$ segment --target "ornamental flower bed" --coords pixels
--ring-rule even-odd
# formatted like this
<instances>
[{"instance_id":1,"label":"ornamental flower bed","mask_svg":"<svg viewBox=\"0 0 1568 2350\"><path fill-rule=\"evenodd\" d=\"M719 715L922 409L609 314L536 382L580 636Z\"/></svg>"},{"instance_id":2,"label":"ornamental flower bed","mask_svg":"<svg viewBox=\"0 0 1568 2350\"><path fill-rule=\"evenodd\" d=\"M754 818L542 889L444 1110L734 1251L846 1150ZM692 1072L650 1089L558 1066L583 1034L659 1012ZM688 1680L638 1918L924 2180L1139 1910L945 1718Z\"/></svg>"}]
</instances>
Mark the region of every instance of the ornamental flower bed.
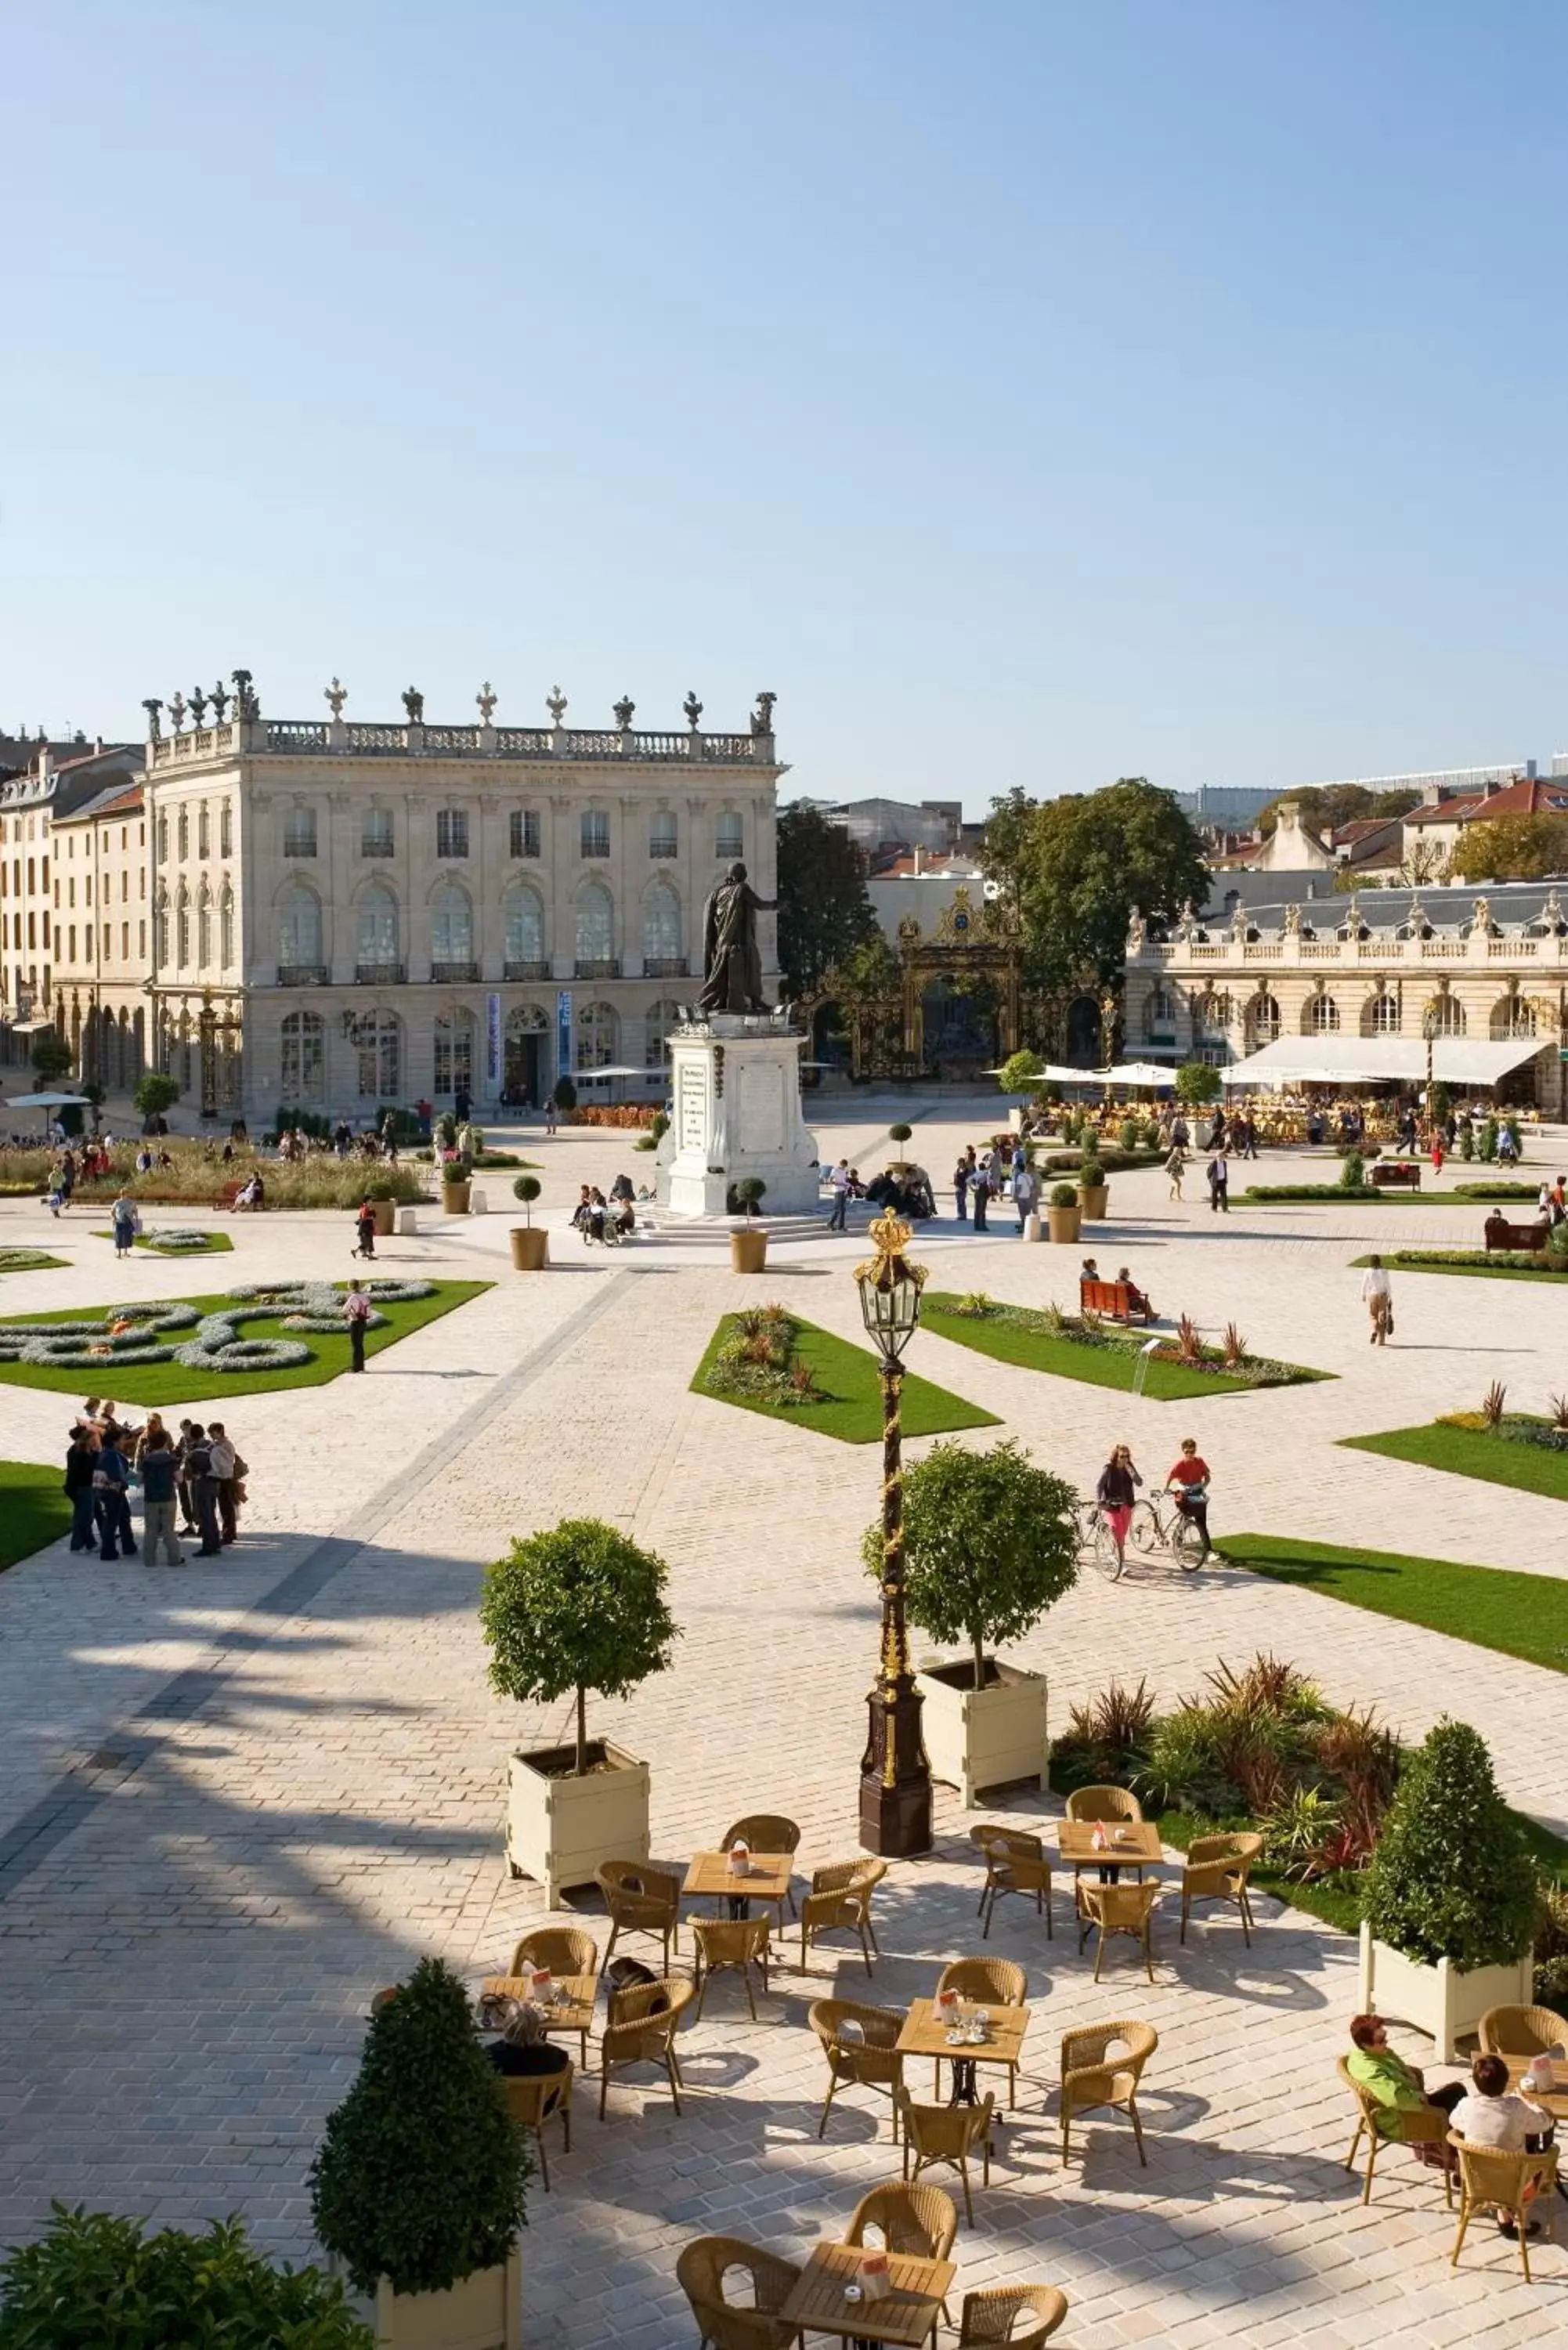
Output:
<instances>
[{"instance_id":1,"label":"ornamental flower bed","mask_svg":"<svg viewBox=\"0 0 1568 2350\"><path fill-rule=\"evenodd\" d=\"M776 1304L736 1314L730 1330L707 1373L704 1384L714 1394L752 1398L782 1406L797 1406L821 1400L810 1367L795 1357L799 1334L797 1323L782 1305Z\"/></svg>"},{"instance_id":2,"label":"ornamental flower bed","mask_svg":"<svg viewBox=\"0 0 1568 2350\"><path fill-rule=\"evenodd\" d=\"M981 1292L958 1297L933 1292L928 1304L961 1319L1008 1326L1078 1346L1135 1356L1148 1344L1149 1332L1144 1327L1129 1329L1092 1314L1070 1315L1053 1305L1040 1310L997 1301ZM1158 1346L1153 1359L1233 1384L1260 1388L1295 1383L1318 1376L1303 1367L1252 1354L1233 1325L1228 1326L1224 1342L1217 1347L1201 1340L1190 1321L1184 1315L1174 1336Z\"/></svg>"},{"instance_id":3,"label":"ornamental flower bed","mask_svg":"<svg viewBox=\"0 0 1568 2350\"><path fill-rule=\"evenodd\" d=\"M657 1113L657 1105L624 1104L580 1107L565 1113L567 1125L639 1130L650 1127Z\"/></svg>"},{"instance_id":4,"label":"ornamental flower bed","mask_svg":"<svg viewBox=\"0 0 1568 2350\"><path fill-rule=\"evenodd\" d=\"M343 1291L328 1282L291 1284L241 1284L229 1291L223 1309L204 1315L181 1301L140 1301L107 1308L94 1319L0 1324L0 1361L55 1369L112 1369L168 1363L202 1373L241 1373L296 1367L314 1360L313 1350L296 1338L244 1337L240 1326L245 1320L276 1320L292 1332L343 1334ZM390 1279L364 1284L374 1299L392 1303L430 1297L436 1290L431 1282ZM385 1326L388 1317L372 1310L369 1327Z\"/></svg>"}]
</instances>

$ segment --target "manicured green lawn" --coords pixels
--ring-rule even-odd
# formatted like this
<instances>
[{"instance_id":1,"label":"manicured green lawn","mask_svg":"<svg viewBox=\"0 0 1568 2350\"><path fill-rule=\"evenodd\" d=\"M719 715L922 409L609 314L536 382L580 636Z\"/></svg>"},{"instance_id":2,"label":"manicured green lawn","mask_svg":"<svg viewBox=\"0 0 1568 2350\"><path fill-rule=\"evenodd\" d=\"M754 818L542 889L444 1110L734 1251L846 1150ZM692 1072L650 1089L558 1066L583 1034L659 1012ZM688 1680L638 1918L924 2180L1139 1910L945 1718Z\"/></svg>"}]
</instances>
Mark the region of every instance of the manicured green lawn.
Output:
<instances>
[{"instance_id":1,"label":"manicured green lawn","mask_svg":"<svg viewBox=\"0 0 1568 2350\"><path fill-rule=\"evenodd\" d=\"M312 1360L297 1367L231 1373L191 1370L175 1362L118 1367L107 1360L99 1367L56 1367L15 1362L0 1363L0 1382L81 1396L92 1386L127 1403L153 1407L325 1384L348 1369L351 1352L347 1332L296 1334L283 1330L281 1316L246 1316L241 1326L242 1337L298 1337L311 1348ZM493 1284L481 1282L442 1282L429 1298L393 1302L378 1308L389 1316L388 1326L367 1333L366 1357L374 1356L425 1325L463 1305ZM88 1319L105 1308L80 1307L10 1318L42 1324ZM217 1313L234 1302L221 1295L179 1299L202 1314Z\"/></svg>"},{"instance_id":2,"label":"manicured green lawn","mask_svg":"<svg viewBox=\"0 0 1568 2350\"><path fill-rule=\"evenodd\" d=\"M1225 1560L1273 1580L1320 1593L1397 1620L1419 1625L1562 1672L1568 1672L1568 1579L1283 1537L1242 1534L1224 1536L1220 1546Z\"/></svg>"},{"instance_id":3,"label":"manicured green lawn","mask_svg":"<svg viewBox=\"0 0 1568 2350\"><path fill-rule=\"evenodd\" d=\"M847 1442L868 1443L881 1440L882 1411L877 1361L873 1355L805 1320L797 1321L796 1357L808 1365L826 1400L796 1406L774 1404L766 1399L710 1389L706 1378L736 1317L727 1315L721 1321L691 1383L691 1391ZM904 1435L913 1437L1001 1424L993 1415L918 1376L907 1373L902 1387L901 1419Z\"/></svg>"},{"instance_id":4,"label":"manicured green lawn","mask_svg":"<svg viewBox=\"0 0 1568 2350\"><path fill-rule=\"evenodd\" d=\"M62 1491L64 1447L62 1443L62 1465L52 1467L35 1463L0 1461L0 1571L57 1540L71 1526L72 1508Z\"/></svg>"},{"instance_id":5,"label":"manicured green lawn","mask_svg":"<svg viewBox=\"0 0 1568 2350\"><path fill-rule=\"evenodd\" d=\"M940 1292L922 1302L921 1323L936 1334L981 1354L1030 1369L1098 1386L1130 1391L1137 1365L1139 1343L1085 1344L1017 1323L961 1315L950 1310L952 1300ZM1184 1400L1256 1390L1259 1383L1153 1358L1148 1362L1143 1392L1152 1399ZM1293 1366L1293 1376L1269 1384L1290 1385L1333 1376Z\"/></svg>"},{"instance_id":6,"label":"manicured green lawn","mask_svg":"<svg viewBox=\"0 0 1568 2350\"><path fill-rule=\"evenodd\" d=\"M46 1252L23 1247L0 1250L0 1274L64 1267L68 1262Z\"/></svg>"},{"instance_id":7,"label":"manicured green lawn","mask_svg":"<svg viewBox=\"0 0 1568 2350\"><path fill-rule=\"evenodd\" d=\"M1477 1278L1545 1282L1568 1281L1568 1263L1543 1252L1536 1263L1529 1265L1511 1261L1488 1260L1483 1252L1476 1252L1461 1262L1452 1256L1400 1251L1382 1256L1382 1263L1391 1271ZM1369 1256L1351 1261L1355 1268L1365 1267L1372 1262Z\"/></svg>"},{"instance_id":8,"label":"manicured green lawn","mask_svg":"<svg viewBox=\"0 0 1568 2350\"><path fill-rule=\"evenodd\" d=\"M155 1232L136 1235L133 1246L169 1259L195 1258L214 1253L232 1252L234 1243L228 1234L218 1231L206 1231L203 1248L164 1249L158 1246L158 1235ZM114 1236L112 1231L95 1231L91 1236L111 1241ZM194 1226L170 1228L195 1230Z\"/></svg>"},{"instance_id":9,"label":"manicured green lawn","mask_svg":"<svg viewBox=\"0 0 1568 2350\"><path fill-rule=\"evenodd\" d=\"M1449 1427L1434 1423L1339 1440L1349 1447L1568 1502L1568 1451L1557 1451L1532 1444L1507 1441L1482 1431Z\"/></svg>"}]
</instances>

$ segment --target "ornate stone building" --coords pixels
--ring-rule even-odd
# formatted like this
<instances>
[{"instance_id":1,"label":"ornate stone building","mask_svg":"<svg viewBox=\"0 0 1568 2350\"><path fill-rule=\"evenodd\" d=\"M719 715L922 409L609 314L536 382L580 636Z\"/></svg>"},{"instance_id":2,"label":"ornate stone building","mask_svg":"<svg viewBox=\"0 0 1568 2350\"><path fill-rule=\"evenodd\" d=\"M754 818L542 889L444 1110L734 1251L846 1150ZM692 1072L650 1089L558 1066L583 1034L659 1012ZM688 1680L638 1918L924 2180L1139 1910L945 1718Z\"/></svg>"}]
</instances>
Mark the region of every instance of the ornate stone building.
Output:
<instances>
[{"instance_id":1,"label":"ornate stone building","mask_svg":"<svg viewBox=\"0 0 1568 2350\"><path fill-rule=\"evenodd\" d=\"M1547 884L1510 884L1485 892L1392 890L1268 908L1237 909L1229 927L1204 926L1189 914L1168 937L1158 936L1135 915L1128 941L1125 983L1125 1049L1137 1056L1230 1064L1295 1038L1308 1043L1274 1057L1353 1076L1382 1073L1415 1083L1424 1075L1428 1044L1435 1048L1438 1076L1504 1087L1510 1098L1532 1100L1549 1117L1568 1112L1563 1050L1568 1028L1568 895Z\"/></svg>"},{"instance_id":2,"label":"ornate stone building","mask_svg":"<svg viewBox=\"0 0 1568 2350\"><path fill-rule=\"evenodd\" d=\"M237 671L234 693L196 697L148 706L152 918L149 986L158 1055L201 1107L265 1121L279 1104L362 1118L390 1104L543 1100L559 1075L616 1066L640 1074L624 1084L634 1097L663 1087L666 1037L701 971L703 904L726 864L742 858L761 896L775 894L774 695L760 695L747 732L703 732L701 704L688 694L683 729L636 730L629 699L615 705L613 729L572 728L557 689L545 726L497 726L491 688L477 695L478 724L426 724L421 694L407 691L403 723L355 723L343 716L346 691L333 680L327 721L263 719L249 674ZM768 915L760 934L768 983L776 976L776 930Z\"/></svg>"}]
</instances>

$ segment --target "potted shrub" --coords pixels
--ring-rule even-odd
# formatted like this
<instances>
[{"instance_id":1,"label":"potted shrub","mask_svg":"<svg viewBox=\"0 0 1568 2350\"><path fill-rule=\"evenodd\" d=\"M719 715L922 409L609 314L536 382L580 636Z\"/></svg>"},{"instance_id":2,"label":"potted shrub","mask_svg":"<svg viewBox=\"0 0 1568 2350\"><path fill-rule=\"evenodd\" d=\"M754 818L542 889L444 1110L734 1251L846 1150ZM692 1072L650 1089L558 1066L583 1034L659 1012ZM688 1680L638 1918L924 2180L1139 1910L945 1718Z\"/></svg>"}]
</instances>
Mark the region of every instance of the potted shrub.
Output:
<instances>
[{"instance_id":1,"label":"potted shrub","mask_svg":"<svg viewBox=\"0 0 1568 2350\"><path fill-rule=\"evenodd\" d=\"M556 1081L553 1092L553 1098L557 1110L563 1113L569 1113L577 1107L577 1092L574 1082L569 1076L562 1075Z\"/></svg>"},{"instance_id":2,"label":"potted shrub","mask_svg":"<svg viewBox=\"0 0 1568 2350\"><path fill-rule=\"evenodd\" d=\"M1023 1095L1035 1093L1044 1081L1046 1066L1033 1051L1023 1048L1012 1054L998 1072L999 1088L1003 1095Z\"/></svg>"},{"instance_id":3,"label":"potted shrub","mask_svg":"<svg viewBox=\"0 0 1568 2350\"><path fill-rule=\"evenodd\" d=\"M649 1855L648 1765L607 1742L588 1742L585 1722L587 1690L622 1698L648 1676L666 1668L677 1629L664 1601L665 1565L611 1525L595 1519L572 1519L514 1544L487 1572L479 1613L490 1653L489 1679L498 1692L524 1702L553 1704L570 1693L576 1697L576 1732L573 1745L514 1752L509 1759L507 1856L512 1873L543 1880L549 1907L556 1906L560 1887L588 1883L607 1859L646 1860Z\"/></svg>"},{"instance_id":4,"label":"potted shrub","mask_svg":"<svg viewBox=\"0 0 1568 2350\"><path fill-rule=\"evenodd\" d=\"M435 1136L435 1153L440 1170L443 1212L450 1215L469 1213L472 1186L472 1160L462 1152L456 1118L450 1113L444 1113L437 1122Z\"/></svg>"},{"instance_id":5,"label":"potted shrub","mask_svg":"<svg viewBox=\"0 0 1568 2350\"><path fill-rule=\"evenodd\" d=\"M1054 1186L1049 1194L1047 1204L1047 1222L1050 1242L1057 1243L1075 1243L1079 1240L1082 1216L1078 1192L1073 1184L1064 1181Z\"/></svg>"},{"instance_id":6,"label":"potted shrub","mask_svg":"<svg viewBox=\"0 0 1568 2350\"><path fill-rule=\"evenodd\" d=\"M357 2292L374 2298L378 2350L521 2350L521 2262L515 2240L524 2219L524 2190L532 2168L525 2131L507 2111L501 2078L477 2041L464 1985L442 1961L428 1957L373 2014L355 2084L330 2116L311 2174L313 2218L318 2240L342 2265Z\"/></svg>"},{"instance_id":7,"label":"potted shrub","mask_svg":"<svg viewBox=\"0 0 1568 2350\"><path fill-rule=\"evenodd\" d=\"M1532 1939L1537 1901L1535 1871L1521 1829L1499 1794L1487 1746L1471 1726L1443 1719L1407 1763L1369 1866L1361 1935L1361 2008L1407 2021L1432 2035L1439 2062L1453 2063L1458 2035L1476 2030L1486 2011L1496 2004L1530 2004L1532 1995Z\"/></svg>"},{"instance_id":8,"label":"potted shrub","mask_svg":"<svg viewBox=\"0 0 1568 2350\"><path fill-rule=\"evenodd\" d=\"M766 1267L767 1232L754 1227L755 1211L766 1190L765 1181L754 1176L748 1176L737 1182L733 1189L746 1218L745 1229L732 1232L730 1236L732 1270L743 1274L761 1274Z\"/></svg>"},{"instance_id":9,"label":"potted shrub","mask_svg":"<svg viewBox=\"0 0 1568 2350\"><path fill-rule=\"evenodd\" d=\"M511 1254L514 1269L537 1272L547 1263L547 1231L531 1226L531 1204L539 1198L542 1188L539 1179L532 1174L524 1174L516 1178L512 1186L514 1196L524 1205L525 1222L524 1227L511 1227L510 1232Z\"/></svg>"},{"instance_id":10,"label":"potted shrub","mask_svg":"<svg viewBox=\"0 0 1568 2350\"><path fill-rule=\"evenodd\" d=\"M1103 1164L1091 1153L1083 1161L1078 1177L1077 1196L1082 1216L1086 1222L1104 1219L1107 1211L1108 1184Z\"/></svg>"},{"instance_id":11,"label":"potted shrub","mask_svg":"<svg viewBox=\"0 0 1568 2350\"><path fill-rule=\"evenodd\" d=\"M980 1789L1028 1779L1043 1783L1048 1759L1046 1678L1002 1661L988 1651L1027 1632L1077 1578L1076 1494L1064 1482L1034 1466L1014 1440L974 1452L954 1442L940 1443L908 1474L905 1486L906 1602L909 1617L924 1633L947 1646L963 1640L971 1653L957 1661L934 1657L920 1662L915 1677L924 1700L924 1734L934 1776L958 1787L965 1807L973 1807ZM882 1530L879 1521L864 1536L863 1558L873 1575L882 1571Z\"/></svg>"},{"instance_id":12,"label":"potted shrub","mask_svg":"<svg viewBox=\"0 0 1568 2350\"><path fill-rule=\"evenodd\" d=\"M386 1178L378 1178L366 1184L363 1195L372 1205L375 1220L375 1230L378 1237L389 1237L394 1232L396 1209L395 1186Z\"/></svg>"},{"instance_id":13,"label":"potted shrub","mask_svg":"<svg viewBox=\"0 0 1568 2350\"><path fill-rule=\"evenodd\" d=\"M299 2350L373 2350L372 2330L357 2315L339 2282L315 2269L274 2268L249 2244L241 2220L213 2221L200 2236L171 2229L144 2234L144 2222L56 2205L43 2236L0 2261L0 2340L32 2345L222 2342L234 2350L275 2350L285 2342Z\"/></svg>"},{"instance_id":14,"label":"potted shrub","mask_svg":"<svg viewBox=\"0 0 1568 2350\"><path fill-rule=\"evenodd\" d=\"M890 1141L895 1145L898 1154L897 1158L889 1161L889 1171L901 1172L909 1163L904 1155L904 1148L912 1138L912 1128L908 1123L891 1125L888 1130Z\"/></svg>"}]
</instances>

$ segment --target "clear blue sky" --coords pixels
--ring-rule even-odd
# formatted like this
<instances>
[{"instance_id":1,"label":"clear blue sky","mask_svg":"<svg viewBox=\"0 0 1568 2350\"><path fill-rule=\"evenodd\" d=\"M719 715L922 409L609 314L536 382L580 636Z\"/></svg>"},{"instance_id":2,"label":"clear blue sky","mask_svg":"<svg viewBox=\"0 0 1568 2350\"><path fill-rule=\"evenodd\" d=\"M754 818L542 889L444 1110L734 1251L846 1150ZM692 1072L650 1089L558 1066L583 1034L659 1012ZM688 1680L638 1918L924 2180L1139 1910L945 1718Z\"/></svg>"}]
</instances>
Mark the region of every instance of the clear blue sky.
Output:
<instances>
[{"instance_id":1,"label":"clear blue sky","mask_svg":"<svg viewBox=\"0 0 1568 2350\"><path fill-rule=\"evenodd\" d=\"M358 718L398 715L398 689L421 685L432 720L464 718L487 676L510 723L535 723L557 679L579 723L605 723L620 691L661 724L693 685L721 727L772 687L793 791L923 795L1083 788L1126 771L1166 783L1295 781L1547 753L1564 744L1562 92L1568 78L1568 8L1521 0L1048 5L1048 0L564 0L558 5L57 0L6 12L7 199L0 238L0 721L136 732L140 697L251 666L268 715L317 715L335 670Z\"/></svg>"}]
</instances>

